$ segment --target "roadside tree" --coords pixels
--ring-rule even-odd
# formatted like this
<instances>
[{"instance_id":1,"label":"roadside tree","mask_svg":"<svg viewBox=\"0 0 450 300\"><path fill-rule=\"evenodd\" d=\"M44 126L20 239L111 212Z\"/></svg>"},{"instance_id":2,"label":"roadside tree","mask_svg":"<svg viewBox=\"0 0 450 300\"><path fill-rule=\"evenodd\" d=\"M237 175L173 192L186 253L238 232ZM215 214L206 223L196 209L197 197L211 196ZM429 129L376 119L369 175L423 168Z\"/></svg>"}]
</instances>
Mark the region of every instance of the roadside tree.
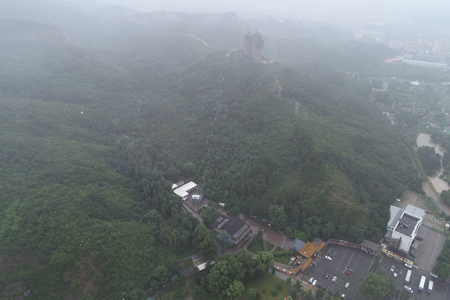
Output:
<instances>
[{"instance_id":1,"label":"roadside tree","mask_svg":"<svg viewBox=\"0 0 450 300\"><path fill-rule=\"evenodd\" d=\"M377 273L371 272L360 282L359 286L360 290L364 296L365 299L369 300L373 300L382 299L390 292L391 288L390 280L386 277Z\"/></svg>"}]
</instances>

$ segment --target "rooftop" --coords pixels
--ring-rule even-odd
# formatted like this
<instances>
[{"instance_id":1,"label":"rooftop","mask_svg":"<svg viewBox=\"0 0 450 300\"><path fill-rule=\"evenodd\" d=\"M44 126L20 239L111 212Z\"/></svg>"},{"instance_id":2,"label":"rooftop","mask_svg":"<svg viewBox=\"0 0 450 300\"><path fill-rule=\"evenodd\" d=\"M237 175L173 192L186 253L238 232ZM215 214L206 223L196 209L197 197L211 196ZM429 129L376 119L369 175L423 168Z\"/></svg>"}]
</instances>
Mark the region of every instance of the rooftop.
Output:
<instances>
[{"instance_id":1,"label":"rooftop","mask_svg":"<svg viewBox=\"0 0 450 300\"><path fill-rule=\"evenodd\" d=\"M174 190L174 193L181 197L186 197L189 193L191 191L197 187L197 184L194 182L192 181L179 187Z\"/></svg>"},{"instance_id":2,"label":"rooftop","mask_svg":"<svg viewBox=\"0 0 450 300\"><path fill-rule=\"evenodd\" d=\"M394 229L401 217L404 211L398 207L391 205L390 208L390 219L388 223L388 229Z\"/></svg>"},{"instance_id":3,"label":"rooftop","mask_svg":"<svg viewBox=\"0 0 450 300\"><path fill-rule=\"evenodd\" d=\"M411 205L407 205L406 209L405 207L405 212L406 212L411 215L422 219L424 217L425 213L425 211L419 208L415 207Z\"/></svg>"},{"instance_id":4,"label":"rooftop","mask_svg":"<svg viewBox=\"0 0 450 300\"><path fill-rule=\"evenodd\" d=\"M412 234L419 220L419 218L411 216L405 212L401 218L400 219L395 229L395 231L409 237L412 237Z\"/></svg>"},{"instance_id":5,"label":"rooftop","mask_svg":"<svg viewBox=\"0 0 450 300\"><path fill-rule=\"evenodd\" d=\"M296 251L298 251L302 249L306 244L307 243L297 238L290 244L289 248L292 249L294 249L294 247Z\"/></svg>"},{"instance_id":6,"label":"rooftop","mask_svg":"<svg viewBox=\"0 0 450 300\"><path fill-rule=\"evenodd\" d=\"M240 229L246 225L246 223L240 219L238 218L231 218L226 224L225 223L221 229L226 230L226 231L230 236L234 236Z\"/></svg>"}]
</instances>

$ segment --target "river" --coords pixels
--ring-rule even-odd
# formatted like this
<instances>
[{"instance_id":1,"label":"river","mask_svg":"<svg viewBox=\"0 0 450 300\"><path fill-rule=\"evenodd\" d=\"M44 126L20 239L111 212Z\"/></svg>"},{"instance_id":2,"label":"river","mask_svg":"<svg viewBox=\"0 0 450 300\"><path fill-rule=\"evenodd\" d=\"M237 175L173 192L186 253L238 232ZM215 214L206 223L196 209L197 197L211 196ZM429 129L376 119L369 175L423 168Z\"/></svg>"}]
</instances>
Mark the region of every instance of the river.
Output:
<instances>
[{"instance_id":1,"label":"river","mask_svg":"<svg viewBox=\"0 0 450 300\"><path fill-rule=\"evenodd\" d=\"M418 147L425 146L433 147L434 148L436 153L437 153L443 157L445 150L441 149L440 145L432 142L430 134L420 133L417 138L416 142ZM429 178L435 189L439 194L443 191L446 190L450 190L450 186L443 180L438 177L443 173L442 162L442 157L441 159L441 169L439 173L436 177L433 177L429 176Z\"/></svg>"}]
</instances>

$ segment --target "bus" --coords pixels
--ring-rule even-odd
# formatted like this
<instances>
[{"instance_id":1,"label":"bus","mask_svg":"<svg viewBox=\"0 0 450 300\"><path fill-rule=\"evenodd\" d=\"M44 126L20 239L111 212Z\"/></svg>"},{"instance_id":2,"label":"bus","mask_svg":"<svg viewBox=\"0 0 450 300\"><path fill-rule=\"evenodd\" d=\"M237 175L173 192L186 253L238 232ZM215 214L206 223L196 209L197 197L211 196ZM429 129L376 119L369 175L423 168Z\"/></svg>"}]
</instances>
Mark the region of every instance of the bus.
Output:
<instances>
[{"instance_id":1,"label":"bus","mask_svg":"<svg viewBox=\"0 0 450 300\"><path fill-rule=\"evenodd\" d=\"M408 270L406 275L405 278L405 283L409 283L412 271L410 270Z\"/></svg>"},{"instance_id":2,"label":"bus","mask_svg":"<svg viewBox=\"0 0 450 300\"><path fill-rule=\"evenodd\" d=\"M418 289L419 291L423 291L423 290L425 286L426 281L426 277L424 276L422 276L420 282Z\"/></svg>"},{"instance_id":3,"label":"bus","mask_svg":"<svg viewBox=\"0 0 450 300\"><path fill-rule=\"evenodd\" d=\"M429 281L427 292L430 293L432 293L433 287L434 282L430 280Z\"/></svg>"}]
</instances>

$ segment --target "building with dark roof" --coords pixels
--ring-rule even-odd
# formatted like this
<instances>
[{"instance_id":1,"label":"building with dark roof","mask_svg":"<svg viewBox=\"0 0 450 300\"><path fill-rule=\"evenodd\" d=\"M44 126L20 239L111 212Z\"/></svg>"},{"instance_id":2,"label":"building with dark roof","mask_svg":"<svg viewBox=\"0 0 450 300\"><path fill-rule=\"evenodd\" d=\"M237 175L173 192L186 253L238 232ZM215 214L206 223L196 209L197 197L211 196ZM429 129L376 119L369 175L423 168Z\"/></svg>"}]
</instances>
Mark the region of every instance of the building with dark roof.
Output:
<instances>
[{"instance_id":1,"label":"building with dark roof","mask_svg":"<svg viewBox=\"0 0 450 300\"><path fill-rule=\"evenodd\" d=\"M295 249L297 251L301 250L306 244L307 243L297 238L295 238L295 239L289 246L289 247L291 250Z\"/></svg>"},{"instance_id":2,"label":"building with dark roof","mask_svg":"<svg viewBox=\"0 0 450 300\"><path fill-rule=\"evenodd\" d=\"M224 216L220 216L213 222L212 226L217 233L221 234L225 234L230 237L231 241L233 242L233 246L239 247L246 241L251 237L252 233L251 227L239 218L229 218Z\"/></svg>"}]
</instances>

